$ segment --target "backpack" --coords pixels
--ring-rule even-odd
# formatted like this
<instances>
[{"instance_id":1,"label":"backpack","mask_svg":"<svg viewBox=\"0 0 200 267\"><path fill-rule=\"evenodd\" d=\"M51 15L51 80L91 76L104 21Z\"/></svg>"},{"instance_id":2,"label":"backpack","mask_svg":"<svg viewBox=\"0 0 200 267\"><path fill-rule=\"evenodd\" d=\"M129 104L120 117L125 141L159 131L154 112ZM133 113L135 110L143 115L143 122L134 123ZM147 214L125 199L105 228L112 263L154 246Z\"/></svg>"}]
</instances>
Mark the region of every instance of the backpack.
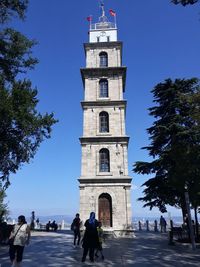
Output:
<instances>
[{"instance_id":1,"label":"backpack","mask_svg":"<svg viewBox=\"0 0 200 267\"><path fill-rule=\"evenodd\" d=\"M72 231L76 231L77 230L77 226L75 225L74 220L71 225L71 229Z\"/></svg>"},{"instance_id":2,"label":"backpack","mask_svg":"<svg viewBox=\"0 0 200 267\"><path fill-rule=\"evenodd\" d=\"M74 222L72 222L71 226L71 230L74 231Z\"/></svg>"}]
</instances>

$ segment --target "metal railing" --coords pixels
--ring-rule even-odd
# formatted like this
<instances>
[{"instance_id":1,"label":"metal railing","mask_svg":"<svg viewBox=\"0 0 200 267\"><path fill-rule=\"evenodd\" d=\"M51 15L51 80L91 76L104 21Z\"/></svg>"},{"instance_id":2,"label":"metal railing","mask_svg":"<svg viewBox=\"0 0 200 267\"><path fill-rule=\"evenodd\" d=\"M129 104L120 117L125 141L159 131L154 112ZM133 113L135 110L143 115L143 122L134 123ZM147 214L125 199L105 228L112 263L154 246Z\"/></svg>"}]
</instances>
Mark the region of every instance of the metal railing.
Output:
<instances>
[{"instance_id":1,"label":"metal railing","mask_svg":"<svg viewBox=\"0 0 200 267\"><path fill-rule=\"evenodd\" d=\"M115 23L107 22L101 22L99 23L91 24L90 27L91 30L96 30L111 29L116 29L116 25Z\"/></svg>"}]
</instances>

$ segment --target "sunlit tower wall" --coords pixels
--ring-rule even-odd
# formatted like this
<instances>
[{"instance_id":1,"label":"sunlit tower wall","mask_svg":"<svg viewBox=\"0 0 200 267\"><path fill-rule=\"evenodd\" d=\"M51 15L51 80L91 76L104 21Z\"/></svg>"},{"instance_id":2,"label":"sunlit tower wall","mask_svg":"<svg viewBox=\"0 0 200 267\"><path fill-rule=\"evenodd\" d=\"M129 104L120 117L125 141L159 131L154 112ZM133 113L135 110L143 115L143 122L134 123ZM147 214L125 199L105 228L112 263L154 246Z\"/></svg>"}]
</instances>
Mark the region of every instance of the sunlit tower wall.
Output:
<instances>
[{"instance_id":1,"label":"sunlit tower wall","mask_svg":"<svg viewBox=\"0 0 200 267\"><path fill-rule=\"evenodd\" d=\"M80 139L82 152L81 165L81 175L79 179L80 197L80 216L83 222L88 218L91 211L94 211L98 220L102 222L103 228L114 232L125 230L131 226L131 201L130 197L131 185L131 178L128 174L128 157L127 153L129 138L126 134L125 123L126 107L127 101L122 98L125 91L126 71L126 67L122 65L122 42L117 40L117 30L116 19L113 23L109 21L105 15L104 7L102 4L102 14L98 22L93 24L90 17L89 38L89 42L84 44L85 55L86 59L86 67L81 69L81 73L84 90L84 99L81 103L83 112L83 135ZM113 13L114 19L117 14Z\"/></svg>"}]
</instances>

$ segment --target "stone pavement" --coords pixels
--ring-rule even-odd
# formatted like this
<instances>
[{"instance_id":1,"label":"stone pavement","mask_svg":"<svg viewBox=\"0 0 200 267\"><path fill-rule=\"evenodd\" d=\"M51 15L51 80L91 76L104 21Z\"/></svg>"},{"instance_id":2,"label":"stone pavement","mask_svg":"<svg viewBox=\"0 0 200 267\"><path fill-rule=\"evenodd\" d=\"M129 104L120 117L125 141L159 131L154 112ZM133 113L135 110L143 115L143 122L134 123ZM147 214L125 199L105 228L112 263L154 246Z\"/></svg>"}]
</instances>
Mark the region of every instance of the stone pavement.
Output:
<instances>
[{"instance_id":1,"label":"stone pavement","mask_svg":"<svg viewBox=\"0 0 200 267\"><path fill-rule=\"evenodd\" d=\"M86 266L119 267L123 266L146 267L196 267L200 267L200 247L193 252L190 245L177 244L174 246L169 246L168 243L167 234L148 232L143 231L141 232L135 232L136 238L108 238L104 244L104 251L105 259L104 261L98 260L94 263L90 263L88 259L85 263L81 263L82 252L82 248L73 248L73 234L69 231L58 231L57 233L47 232L32 232L31 244L25 248L23 264L22 267L69 267ZM4 246L0 246L0 267L10 267L9 261L7 253L8 247Z\"/></svg>"}]
</instances>

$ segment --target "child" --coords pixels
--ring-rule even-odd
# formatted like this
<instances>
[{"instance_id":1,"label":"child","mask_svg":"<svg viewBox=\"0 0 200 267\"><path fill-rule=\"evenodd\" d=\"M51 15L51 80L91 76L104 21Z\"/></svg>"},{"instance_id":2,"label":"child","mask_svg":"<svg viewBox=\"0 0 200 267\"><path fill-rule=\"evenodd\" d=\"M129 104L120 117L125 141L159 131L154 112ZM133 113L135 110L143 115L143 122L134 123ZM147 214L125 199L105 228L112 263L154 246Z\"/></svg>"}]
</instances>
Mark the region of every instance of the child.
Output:
<instances>
[{"instance_id":1,"label":"child","mask_svg":"<svg viewBox=\"0 0 200 267\"><path fill-rule=\"evenodd\" d=\"M97 228L99 241L99 245L96 251L95 256L98 257L98 251L100 252L102 260L104 260L104 256L102 251L103 251L102 245L103 241L103 229L100 227L102 227L102 223L100 221L99 224Z\"/></svg>"}]
</instances>

